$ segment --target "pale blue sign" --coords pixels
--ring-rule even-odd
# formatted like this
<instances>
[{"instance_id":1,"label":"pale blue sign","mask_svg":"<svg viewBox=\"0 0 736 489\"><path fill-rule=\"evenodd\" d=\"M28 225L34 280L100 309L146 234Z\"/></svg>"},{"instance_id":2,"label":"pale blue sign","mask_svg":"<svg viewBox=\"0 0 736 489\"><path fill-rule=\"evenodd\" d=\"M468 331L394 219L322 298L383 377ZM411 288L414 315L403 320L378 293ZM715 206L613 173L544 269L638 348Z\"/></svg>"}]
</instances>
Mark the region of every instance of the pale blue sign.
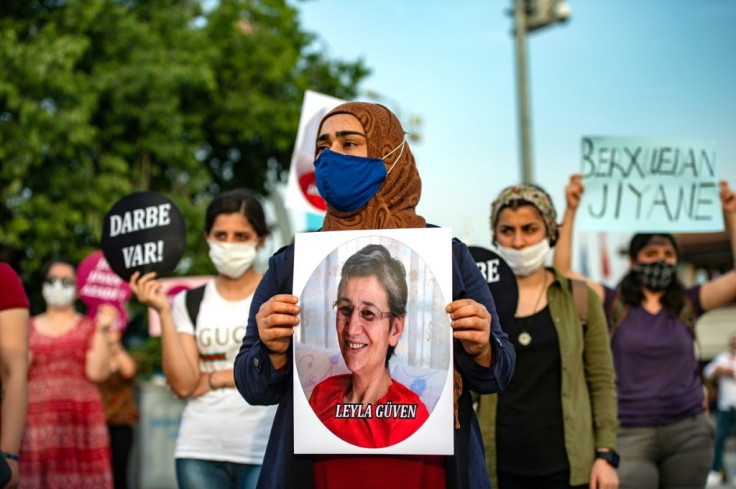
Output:
<instances>
[{"instance_id":1,"label":"pale blue sign","mask_svg":"<svg viewBox=\"0 0 736 489\"><path fill-rule=\"evenodd\" d=\"M627 232L712 232L722 230L724 226L718 185L715 143L706 141L677 139L618 137L582 137L582 169L585 191L577 213L581 229L592 231Z\"/></svg>"}]
</instances>

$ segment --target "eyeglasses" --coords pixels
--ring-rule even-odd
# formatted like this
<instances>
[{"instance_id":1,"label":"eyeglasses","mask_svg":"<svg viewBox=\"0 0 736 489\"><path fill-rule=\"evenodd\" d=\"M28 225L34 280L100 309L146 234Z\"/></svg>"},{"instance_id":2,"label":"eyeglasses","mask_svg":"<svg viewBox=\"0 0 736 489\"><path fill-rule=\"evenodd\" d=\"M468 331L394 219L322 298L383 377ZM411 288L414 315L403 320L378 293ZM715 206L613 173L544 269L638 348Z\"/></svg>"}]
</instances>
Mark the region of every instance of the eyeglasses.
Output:
<instances>
[{"instance_id":1,"label":"eyeglasses","mask_svg":"<svg viewBox=\"0 0 736 489\"><path fill-rule=\"evenodd\" d=\"M377 319L385 319L392 316L391 312L383 312L369 306L364 306L358 310L358 315L361 320L366 323L370 323ZM337 318L343 321L347 321L352 317L355 307L347 304L340 305L339 301L334 301L333 306L337 311Z\"/></svg>"},{"instance_id":2,"label":"eyeglasses","mask_svg":"<svg viewBox=\"0 0 736 489\"><path fill-rule=\"evenodd\" d=\"M44 281L46 284L52 285L57 282L61 282L62 286L66 287L70 287L75 285L76 281L72 278L63 278L59 277L47 276Z\"/></svg>"}]
</instances>

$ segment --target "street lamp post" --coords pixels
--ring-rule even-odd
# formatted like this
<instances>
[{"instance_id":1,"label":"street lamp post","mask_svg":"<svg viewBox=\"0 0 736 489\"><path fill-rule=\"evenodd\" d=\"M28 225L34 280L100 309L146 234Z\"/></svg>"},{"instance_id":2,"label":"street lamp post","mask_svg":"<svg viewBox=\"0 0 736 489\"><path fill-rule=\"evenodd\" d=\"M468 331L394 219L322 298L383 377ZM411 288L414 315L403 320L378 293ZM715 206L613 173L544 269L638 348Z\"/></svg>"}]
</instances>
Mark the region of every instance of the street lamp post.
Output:
<instances>
[{"instance_id":1,"label":"street lamp post","mask_svg":"<svg viewBox=\"0 0 736 489\"><path fill-rule=\"evenodd\" d=\"M531 146L531 137L527 73L526 34L557 22L564 22L569 18L570 9L564 0L514 0L514 16L515 24L514 29L516 50L517 85L518 99L520 143L522 183L533 183L533 166Z\"/></svg>"},{"instance_id":2,"label":"street lamp post","mask_svg":"<svg viewBox=\"0 0 736 489\"><path fill-rule=\"evenodd\" d=\"M515 35L516 41L516 63L517 73L520 144L522 179L522 183L533 183L533 172L531 151L529 109L527 86L526 36L525 0L514 0Z\"/></svg>"}]
</instances>

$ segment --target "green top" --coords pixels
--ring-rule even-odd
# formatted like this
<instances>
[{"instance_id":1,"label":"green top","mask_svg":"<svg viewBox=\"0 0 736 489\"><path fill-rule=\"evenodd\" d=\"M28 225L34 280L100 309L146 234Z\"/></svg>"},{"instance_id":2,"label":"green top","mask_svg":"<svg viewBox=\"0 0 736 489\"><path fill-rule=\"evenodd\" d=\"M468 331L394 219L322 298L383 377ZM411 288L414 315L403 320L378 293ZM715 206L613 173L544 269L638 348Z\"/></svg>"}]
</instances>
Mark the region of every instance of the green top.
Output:
<instances>
[{"instance_id":1,"label":"green top","mask_svg":"<svg viewBox=\"0 0 736 489\"><path fill-rule=\"evenodd\" d=\"M594 291L588 288L588 325L584 332L573 298L570 281L553 268L555 279L547 290L549 308L559 341L562 379L561 388L565 446L570 466L570 485L580 485L588 483L597 448L615 449L618 424L615 374L609 340L607 324L601 301ZM479 396L477 412L485 447L487 464L493 487L498 487L496 469L496 422L497 394Z\"/></svg>"}]
</instances>

